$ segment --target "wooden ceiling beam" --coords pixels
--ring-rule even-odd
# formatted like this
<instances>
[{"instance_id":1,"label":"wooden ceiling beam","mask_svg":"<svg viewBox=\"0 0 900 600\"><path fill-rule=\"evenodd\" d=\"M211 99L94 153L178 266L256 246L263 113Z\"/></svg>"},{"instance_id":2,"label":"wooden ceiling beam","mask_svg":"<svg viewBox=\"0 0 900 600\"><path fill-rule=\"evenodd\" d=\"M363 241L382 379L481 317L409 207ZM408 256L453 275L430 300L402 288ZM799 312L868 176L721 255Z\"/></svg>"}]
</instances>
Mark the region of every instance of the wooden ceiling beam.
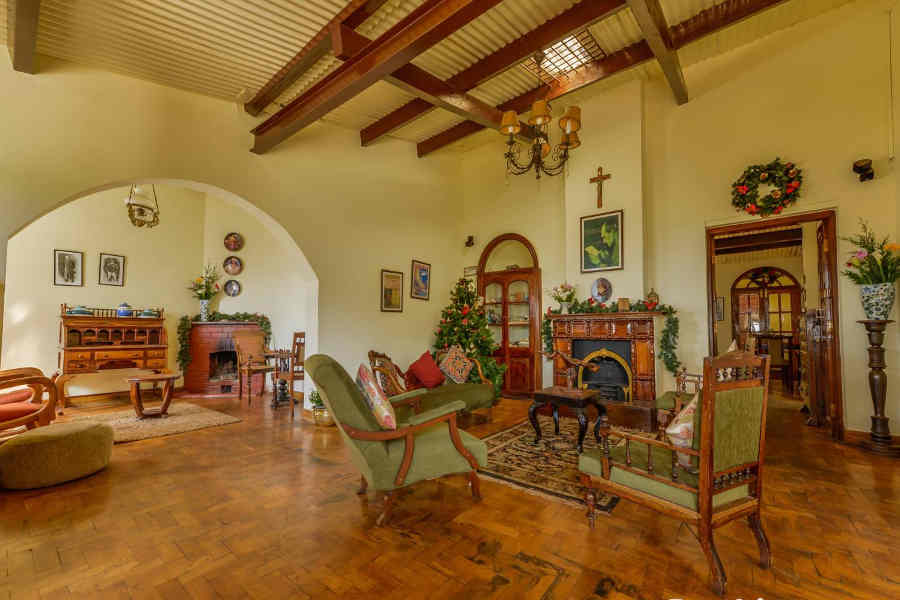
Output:
<instances>
[{"instance_id":1,"label":"wooden ceiling beam","mask_svg":"<svg viewBox=\"0 0 900 600\"><path fill-rule=\"evenodd\" d=\"M689 96L678 56L673 43L659 0L627 0L629 6L665 76L679 105L688 102Z\"/></svg>"},{"instance_id":2,"label":"wooden ceiling beam","mask_svg":"<svg viewBox=\"0 0 900 600\"><path fill-rule=\"evenodd\" d=\"M725 0L670 28L669 35L675 49L679 49L690 43L726 27L783 3L787 0Z\"/></svg>"},{"instance_id":3,"label":"wooden ceiling beam","mask_svg":"<svg viewBox=\"0 0 900 600\"><path fill-rule=\"evenodd\" d=\"M716 239L715 250L717 254L730 254L796 246L802 245L802 232L801 228L791 229L744 235Z\"/></svg>"},{"instance_id":4,"label":"wooden ceiling beam","mask_svg":"<svg viewBox=\"0 0 900 600\"><path fill-rule=\"evenodd\" d=\"M344 25L352 29L358 26L374 13L387 0L353 0L325 26L261 88L251 100L244 105L245 111L252 115L257 116L295 82L318 61L332 49L331 32L334 27Z\"/></svg>"},{"instance_id":5,"label":"wooden ceiling beam","mask_svg":"<svg viewBox=\"0 0 900 600\"><path fill-rule=\"evenodd\" d=\"M468 92L488 79L526 59L534 53L547 47L559 40L617 12L625 7L625 0L584 0L561 14L475 63L446 81L450 86L462 92ZM398 128L431 110L433 105L419 98L408 103L363 129L360 134L363 147L369 145Z\"/></svg>"},{"instance_id":6,"label":"wooden ceiling beam","mask_svg":"<svg viewBox=\"0 0 900 600\"><path fill-rule=\"evenodd\" d=\"M264 153L378 81L404 66L417 56L452 33L487 11L502 0L427 0L405 18L335 70L252 131L255 137L253 152Z\"/></svg>"},{"instance_id":7,"label":"wooden ceiling beam","mask_svg":"<svg viewBox=\"0 0 900 600\"><path fill-rule=\"evenodd\" d=\"M36 73L36 63L35 59L37 34L40 9L40 0L7 0L7 44L13 69L17 71L32 74Z\"/></svg>"}]
</instances>

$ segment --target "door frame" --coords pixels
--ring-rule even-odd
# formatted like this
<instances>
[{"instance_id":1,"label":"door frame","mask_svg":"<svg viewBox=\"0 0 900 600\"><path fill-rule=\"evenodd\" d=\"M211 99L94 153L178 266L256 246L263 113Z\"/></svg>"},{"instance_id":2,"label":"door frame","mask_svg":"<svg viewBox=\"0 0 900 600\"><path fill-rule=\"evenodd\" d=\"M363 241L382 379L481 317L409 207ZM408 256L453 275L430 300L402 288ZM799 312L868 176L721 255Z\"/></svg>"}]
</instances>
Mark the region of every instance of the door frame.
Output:
<instances>
[{"instance_id":1,"label":"door frame","mask_svg":"<svg viewBox=\"0 0 900 600\"><path fill-rule=\"evenodd\" d=\"M777 218L706 227L708 322L708 346L711 355L718 355L716 334L715 305L716 284L715 273L715 237L722 234L751 233L757 230L802 224L808 222L822 221L825 238L825 253L832 257L827 266L832 284L832 291L830 306L826 307L832 316L832 342L833 346L831 370L833 374L832 392L838 396L833 400L834 413L832 417L832 438L837 441L844 441L844 419L839 310L839 283L837 267L836 213L832 208Z\"/></svg>"}]
</instances>

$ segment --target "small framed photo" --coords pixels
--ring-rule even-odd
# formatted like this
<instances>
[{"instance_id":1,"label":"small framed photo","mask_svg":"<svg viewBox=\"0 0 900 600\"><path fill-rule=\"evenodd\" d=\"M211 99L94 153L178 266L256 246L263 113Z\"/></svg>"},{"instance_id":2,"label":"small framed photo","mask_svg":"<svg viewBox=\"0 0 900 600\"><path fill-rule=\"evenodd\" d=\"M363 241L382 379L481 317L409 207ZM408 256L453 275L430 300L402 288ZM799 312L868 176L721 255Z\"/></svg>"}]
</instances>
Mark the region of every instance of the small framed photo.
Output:
<instances>
[{"instance_id":1,"label":"small framed photo","mask_svg":"<svg viewBox=\"0 0 900 600\"><path fill-rule=\"evenodd\" d=\"M227 274L233 276L239 275L243 269L243 265L242 260L238 257L233 255L226 258L223 262L223 271Z\"/></svg>"},{"instance_id":2,"label":"small framed photo","mask_svg":"<svg viewBox=\"0 0 900 600\"><path fill-rule=\"evenodd\" d=\"M402 312L403 308L403 272L381 269L381 312Z\"/></svg>"},{"instance_id":3,"label":"small framed photo","mask_svg":"<svg viewBox=\"0 0 900 600\"><path fill-rule=\"evenodd\" d=\"M612 270L620 270L624 268L623 251L623 210L618 210L605 213L581 217L581 272L585 273Z\"/></svg>"},{"instance_id":4,"label":"small framed photo","mask_svg":"<svg viewBox=\"0 0 900 600\"><path fill-rule=\"evenodd\" d=\"M464 271L463 278L471 280L476 280L478 275L478 265L473 265L475 266L470 266L464 267Z\"/></svg>"},{"instance_id":5,"label":"small framed photo","mask_svg":"<svg viewBox=\"0 0 900 600\"><path fill-rule=\"evenodd\" d=\"M242 287L239 281L232 279L225 282L223 288L225 295L231 297L235 297L239 295L242 291Z\"/></svg>"},{"instance_id":6,"label":"small framed photo","mask_svg":"<svg viewBox=\"0 0 900 600\"><path fill-rule=\"evenodd\" d=\"M83 286L83 252L77 251L53 250L53 281L55 286Z\"/></svg>"},{"instance_id":7,"label":"small framed photo","mask_svg":"<svg viewBox=\"0 0 900 600\"><path fill-rule=\"evenodd\" d=\"M244 238L240 233L234 232L230 232L225 237L223 243L226 249L232 252L240 251L244 246Z\"/></svg>"},{"instance_id":8,"label":"small framed photo","mask_svg":"<svg viewBox=\"0 0 900 600\"><path fill-rule=\"evenodd\" d=\"M724 321L725 305L725 300L723 296L718 296L715 300L715 313L716 321Z\"/></svg>"},{"instance_id":9,"label":"small framed photo","mask_svg":"<svg viewBox=\"0 0 900 600\"><path fill-rule=\"evenodd\" d=\"M104 253L100 253L98 281L99 285L116 286L124 286L125 274L125 256Z\"/></svg>"},{"instance_id":10,"label":"small framed photo","mask_svg":"<svg viewBox=\"0 0 900 600\"><path fill-rule=\"evenodd\" d=\"M410 292L411 298L425 300L429 300L430 294L430 281L431 264L413 259L411 263L411 279Z\"/></svg>"}]
</instances>

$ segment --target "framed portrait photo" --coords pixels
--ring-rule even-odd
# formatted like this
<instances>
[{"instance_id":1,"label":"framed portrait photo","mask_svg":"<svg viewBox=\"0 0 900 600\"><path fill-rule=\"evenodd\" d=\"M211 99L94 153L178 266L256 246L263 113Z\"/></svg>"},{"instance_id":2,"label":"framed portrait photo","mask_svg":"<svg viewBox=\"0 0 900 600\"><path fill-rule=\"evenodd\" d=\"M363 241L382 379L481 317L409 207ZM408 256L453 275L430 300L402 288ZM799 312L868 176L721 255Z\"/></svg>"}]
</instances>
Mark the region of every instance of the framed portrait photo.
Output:
<instances>
[{"instance_id":1,"label":"framed portrait photo","mask_svg":"<svg viewBox=\"0 0 900 600\"><path fill-rule=\"evenodd\" d=\"M618 210L605 213L581 217L581 272L585 273L624 269L623 250L623 210Z\"/></svg>"},{"instance_id":2,"label":"framed portrait photo","mask_svg":"<svg viewBox=\"0 0 900 600\"><path fill-rule=\"evenodd\" d=\"M125 256L104 253L100 253L98 281L99 285L118 286L124 286L125 274Z\"/></svg>"},{"instance_id":3,"label":"framed portrait photo","mask_svg":"<svg viewBox=\"0 0 900 600\"><path fill-rule=\"evenodd\" d=\"M381 312L402 312L403 308L403 272L381 269Z\"/></svg>"},{"instance_id":4,"label":"framed portrait photo","mask_svg":"<svg viewBox=\"0 0 900 600\"><path fill-rule=\"evenodd\" d=\"M242 287L239 281L233 279L226 281L223 287L223 290L226 296L232 297L236 297L241 293Z\"/></svg>"},{"instance_id":5,"label":"framed portrait photo","mask_svg":"<svg viewBox=\"0 0 900 600\"><path fill-rule=\"evenodd\" d=\"M425 300L429 300L430 294L430 288L431 278L430 280L431 264L413 259L411 263L411 277L410 292L411 298Z\"/></svg>"},{"instance_id":6,"label":"framed portrait photo","mask_svg":"<svg viewBox=\"0 0 900 600\"><path fill-rule=\"evenodd\" d=\"M53 250L53 284L59 286L83 286L83 252L63 250Z\"/></svg>"},{"instance_id":7,"label":"framed portrait photo","mask_svg":"<svg viewBox=\"0 0 900 600\"><path fill-rule=\"evenodd\" d=\"M230 232L225 237L223 241L224 247L231 252L235 252L241 250L244 246L244 238L240 233L234 232Z\"/></svg>"},{"instance_id":8,"label":"framed portrait photo","mask_svg":"<svg viewBox=\"0 0 900 600\"><path fill-rule=\"evenodd\" d=\"M722 295L715 298L715 313L716 321L724 321L725 307L725 299Z\"/></svg>"},{"instance_id":9,"label":"framed portrait photo","mask_svg":"<svg viewBox=\"0 0 900 600\"><path fill-rule=\"evenodd\" d=\"M227 275L235 276L241 273L243 269L243 261L238 257L233 255L226 258L223 262L223 270Z\"/></svg>"}]
</instances>

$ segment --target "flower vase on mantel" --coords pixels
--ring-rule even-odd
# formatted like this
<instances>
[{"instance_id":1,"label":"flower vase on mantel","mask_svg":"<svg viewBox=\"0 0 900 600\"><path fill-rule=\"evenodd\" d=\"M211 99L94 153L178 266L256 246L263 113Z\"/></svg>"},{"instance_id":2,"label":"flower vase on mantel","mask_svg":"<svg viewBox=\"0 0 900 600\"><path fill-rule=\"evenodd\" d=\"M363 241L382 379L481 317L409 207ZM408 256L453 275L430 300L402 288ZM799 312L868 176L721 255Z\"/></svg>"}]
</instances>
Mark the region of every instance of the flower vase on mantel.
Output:
<instances>
[{"instance_id":1,"label":"flower vase on mantel","mask_svg":"<svg viewBox=\"0 0 900 600\"><path fill-rule=\"evenodd\" d=\"M560 302L560 314L566 315L570 314L570 303L568 302Z\"/></svg>"},{"instance_id":2,"label":"flower vase on mantel","mask_svg":"<svg viewBox=\"0 0 900 600\"><path fill-rule=\"evenodd\" d=\"M188 288L194 297L200 301L200 322L208 322L210 314L209 307L210 300L216 296L220 291L220 287L217 282L219 275L216 267L212 265L207 265L200 276L193 280Z\"/></svg>"},{"instance_id":3,"label":"flower vase on mantel","mask_svg":"<svg viewBox=\"0 0 900 600\"><path fill-rule=\"evenodd\" d=\"M206 299L200 299L200 322L209 322L209 306L210 300Z\"/></svg>"}]
</instances>

